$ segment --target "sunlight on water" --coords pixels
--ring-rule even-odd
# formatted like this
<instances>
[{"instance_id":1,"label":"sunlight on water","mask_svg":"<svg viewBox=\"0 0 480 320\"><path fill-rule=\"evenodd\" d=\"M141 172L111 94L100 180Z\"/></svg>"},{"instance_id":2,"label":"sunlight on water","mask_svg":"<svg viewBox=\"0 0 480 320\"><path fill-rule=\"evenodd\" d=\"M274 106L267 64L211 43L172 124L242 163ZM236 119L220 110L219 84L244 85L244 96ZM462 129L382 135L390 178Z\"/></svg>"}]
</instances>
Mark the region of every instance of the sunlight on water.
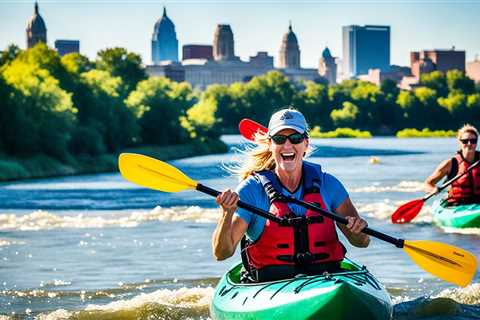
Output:
<instances>
[{"instance_id":1,"label":"sunlight on water","mask_svg":"<svg viewBox=\"0 0 480 320\"><path fill-rule=\"evenodd\" d=\"M188 221L200 223L215 223L220 215L220 210L216 208L212 209L206 209L196 206L163 208L158 206L149 211L134 211L130 213L113 213L109 214L103 213L100 215L91 214L63 215L51 213L47 211L38 210L26 215L4 214L0 214L0 230L9 230L32 231L74 228L73 229L119 227L128 228L135 227L142 223L154 221ZM8 242L3 243L0 239L0 245L8 245Z\"/></svg>"},{"instance_id":2,"label":"sunlight on water","mask_svg":"<svg viewBox=\"0 0 480 320\"><path fill-rule=\"evenodd\" d=\"M376 183L370 186L365 186L361 187L353 188L348 191L358 193L364 192L369 193L375 192L377 193L386 192L419 192L423 191L423 182L413 181L401 181L399 184L391 186L383 186L379 183Z\"/></svg>"}]
</instances>

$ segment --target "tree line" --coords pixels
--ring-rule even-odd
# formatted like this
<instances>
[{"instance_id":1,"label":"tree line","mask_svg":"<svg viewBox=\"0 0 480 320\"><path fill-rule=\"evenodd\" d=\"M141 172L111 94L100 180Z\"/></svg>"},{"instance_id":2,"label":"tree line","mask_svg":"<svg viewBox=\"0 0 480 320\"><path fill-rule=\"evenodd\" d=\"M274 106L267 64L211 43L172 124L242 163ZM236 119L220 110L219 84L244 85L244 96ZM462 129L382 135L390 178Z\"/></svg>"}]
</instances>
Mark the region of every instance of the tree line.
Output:
<instances>
[{"instance_id":1,"label":"tree line","mask_svg":"<svg viewBox=\"0 0 480 320\"><path fill-rule=\"evenodd\" d=\"M0 55L0 154L22 157L43 154L62 160L77 155L96 155L118 152L125 148L139 146L162 146L201 142L217 138L224 133L239 133L236 129L241 118L248 117L266 125L272 112L280 108L291 105L303 112L310 124L323 132L345 127L369 131L375 135L391 135L404 128L455 129L465 122L480 126L480 88L461 71L435 72L422 76L420 86L412 91L400 91L393 81L386 80L380 86L356 80L348 80L336 85L329 85L323 82L291 82L284 75L275 71L254 78L247 82L228 85L213 85L202 91L195 90L187 83L177 83L162 77L148 77L140 56L123 48L111 48L99 51L94 61L78 53L68 54L61 57L52 49L41 43L28 50L21 50L12 44Z\"/></svg>"}]
</instances>

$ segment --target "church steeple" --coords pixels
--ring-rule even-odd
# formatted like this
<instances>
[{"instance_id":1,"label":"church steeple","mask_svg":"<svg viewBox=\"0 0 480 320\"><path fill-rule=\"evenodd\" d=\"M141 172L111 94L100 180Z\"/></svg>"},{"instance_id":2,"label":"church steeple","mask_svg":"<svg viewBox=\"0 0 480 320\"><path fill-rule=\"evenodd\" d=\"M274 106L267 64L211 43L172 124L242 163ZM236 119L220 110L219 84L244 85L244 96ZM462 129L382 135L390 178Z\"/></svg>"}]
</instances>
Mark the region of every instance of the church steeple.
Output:
<instances>
[{"instance_id":1,"label":"church steeple","mask_svg":"<svg viewBox=\"0 0 480 320\"><path fill-rule=\"evenodd\" d=\"M44 21L39 12L39 8L37 0L35 1L34 10L34 14L28 23L26 31L27 41L27 48L33 47L36 43L40 42L47 43L47 30Z\"/></svg>"},{"instance_id":2,"label":"church steeple","mask_svg":"<svg viewBox=\"0 0 480 320\"><path fill-rule=\"evenodd\" d=\"M163 8L163 17L167 17L166 7L164 5Z\"/></svg>"}]
</instances>

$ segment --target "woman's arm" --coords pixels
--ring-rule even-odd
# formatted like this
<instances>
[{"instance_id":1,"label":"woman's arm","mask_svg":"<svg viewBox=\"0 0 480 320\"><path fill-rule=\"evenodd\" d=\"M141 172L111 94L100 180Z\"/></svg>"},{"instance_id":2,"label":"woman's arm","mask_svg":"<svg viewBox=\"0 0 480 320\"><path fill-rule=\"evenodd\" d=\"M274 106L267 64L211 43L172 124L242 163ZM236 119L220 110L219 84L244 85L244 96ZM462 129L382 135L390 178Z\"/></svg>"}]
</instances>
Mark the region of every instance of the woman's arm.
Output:
<instances>
[{"instance_id":1,"label":"woman's arm","mask_svg":"<svg viewBox=\"0 0 480 320\"><path fill-rule=\"evenodd\" d=\"M334 211L348 220L348 225L341 224L337 224L340 229L344 234L348 240L353 246L360 247L368 247L370 239L368 235L360 232L367 226L367 222L360 217L356 209L353 205L349 197L347 197L339 207Z\"/></svg>"},{"instance_id":2,"label":"woman's arm","mask_svg":"<svg viewBox=\"0 0 480 320\"><path fill-rule=\"evenodd\" d=\"M430 193L438 192L438 188L436 187L436 183L442 179L442 178L450 173L452 164L452 160L448 158L448 160L443 161L425 181L424 184L424 188L425 192Z\"/></svg>"},{"instance_id":3,"label":"woman's arm","mask_svg":"<svg viewBox=\"0 0 480 320\"><path fill-rule=\"evenodd\" d=\"M229 189L227 189L216 198L216 202L222 207L222 215L217 225L212 237L212 248L214 257L219 261L227 258L233 255L237 245L244 235L249 225L241 218L233 215L237 209L238 194Z\"/></svg>"}]
</instances>

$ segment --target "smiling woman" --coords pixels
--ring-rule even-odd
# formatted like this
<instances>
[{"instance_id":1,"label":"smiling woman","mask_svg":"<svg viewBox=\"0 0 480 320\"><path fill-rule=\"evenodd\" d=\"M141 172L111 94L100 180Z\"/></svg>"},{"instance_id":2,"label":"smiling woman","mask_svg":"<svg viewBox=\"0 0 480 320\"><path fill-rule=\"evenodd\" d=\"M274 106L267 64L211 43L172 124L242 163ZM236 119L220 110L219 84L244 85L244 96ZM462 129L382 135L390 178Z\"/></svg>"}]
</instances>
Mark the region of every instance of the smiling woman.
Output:
<instances>
[{"instance_id":1,"label":"smiling woman","mask_svg":"<svg viewBox=\"0 0 480 320\"><path fill-rule=\"evenodd\" d=\"M345 253L344 245L339 242L334 222L328 218L319 218L318 214L295 204L285 202L285 196L316 203L326 210L335 212L348 219L348 225L338 225L351 244L358 247L366 247L369 243L369 236L360 232L367 225L366 221L360 218L343 185L333 176L323 171L318 165L303 160L310 147L308 132L308 126L302 113L292 108L279 110L271 116L267 133L255 135L257 147L250 152L246 162L236 172L243 180L234 192L228 188L217 197L217 202L223 210L223 214L218 223L212 239L213 253L217 260L223 260L233 255L241 239L244 272L242 277L246 282L251 281L258 282L289 278L299 274L320 274L326 271L339 270ZM238 199L272 213L281 218L298 218L306 222L296 225L282 226L276 223L257 216L247 210L237 207Z\"/></svg>"},{"instance_id":2,"label":"smiling woman","mask_svg":"<svg viewBox=\"0 0 480 320\"><path fill-rule=\"evenodd\" d=\"M478 138L478 132L476 128L467 124L458 130L457 138L459 149L455 156L442 162L429 177L425 180L425 188L428 193L438 193L438 188L435 184L445 176L450 179L467 171L474 162L480 159L480 153L476 151ZM474 203L480 203L480 168L477 166L469 171L470 172L452 183L451 187L448 193L447 201L449 205L469 204Z\"/></svg>"}]
</instances>

